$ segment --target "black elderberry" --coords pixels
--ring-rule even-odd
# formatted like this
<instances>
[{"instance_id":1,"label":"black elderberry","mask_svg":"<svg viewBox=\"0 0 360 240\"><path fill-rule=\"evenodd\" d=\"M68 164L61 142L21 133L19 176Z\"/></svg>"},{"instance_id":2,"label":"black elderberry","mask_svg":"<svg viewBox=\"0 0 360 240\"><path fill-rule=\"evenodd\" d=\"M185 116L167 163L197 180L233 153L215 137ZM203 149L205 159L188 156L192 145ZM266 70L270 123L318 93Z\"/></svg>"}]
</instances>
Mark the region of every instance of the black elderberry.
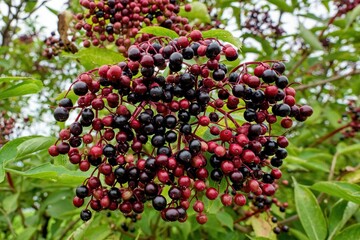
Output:
<instances>
[{"instance_id":1,"label":"black elderberry","mask_svg":"<svg viewBox=\"0 0 360 240\"><path fill-rule=\"evenodd\" d=\"M151 140L152 145L155 147L160 147L164 145L165 143L165 137L161 135L154 135Z\"/></svg>"},{"instance_id":2,"label":"black elderberry","mask_svg":"<svg viewBox=\"0 0 360 240\"><path fill-rule=\"evenodd\" d=\"M114 157L116 153L116 150L114 146L110 144L108 144L104 146L103 151L104 156L108 158L110 157Z\"/></svg>"},{"instance_id":3,"label":"black elderberry","mask_svg":"<svg viewBox=\"0 0 360 240\"><path fill-rule=\"evenodd\" d=\"M54 118L57 120L55 121L64 122L68 119L69 115L69 111L66 108L62 107L57 107L54 112Z\"/></svg>"},{"instance_id":4,"label":"black elderberry","mask_svg":"<svg viewBox=\"0 0 360 240\"><path fill-rule=\"evenodd\" d=\"M184 134L184 135L188 135L191 134L191 125L187 123L183 124L182 124L180 128L180 132Z\"/></svg>"},{"instance_id":5,"label":"black elderberry","mask_svg":"<svg viewBox=\"0 0 360 240\"><path fill-rule=\"evenodd\" d=\"M272 83L276 81L279 77L275 71L271 69L268 69L264 71L262 76L261 76L264 82L268 83Z\"/></svg>"},{"instance_id":6,"label":"black elderberry","mask_svg":"<svg viewBox=\"0 0 360 240\"><path fill-rule=\"evenodd\" d=\"M200 152L201 150L201 143L198 139L194 139L190 141L189 145L189 149L192 154L196 154Z\"/></svg>"},{"instance_id":7,"label":"black elderberry","mask_svg":"<svg viewBox=\"0 0 360 240\"><path fill-rule=\"evenodd\" d=\"M59 101L59 105L60 107L69 108L73 107L73 105L72 101L68 98L64 98Z\"/></svg>"},{"instance_id":8,"label":"black elderberry","mask_svg":"<svg viewBox=\"0 0 360 240\"><path fill-rule=\"evenodd\" d=\"M161 195L159 195L155 197L152 201L152 206L153 206L155 210L160 211L166 208L167 203L166 198Z\"/></svg>"},{"instance_id":9,"label":"black elderberry","mask_svg":"<svg viewBox=\"0 0 360 240\"><path fill-rule=\"evenodd\" d=\"M171 130L169 132L168 130L165 134L165 139L168 143L172 143L176 142L177 138L177 136L176 132L175 132Z\"/></svg>"},{"instance_id":10,"label":"black elderberry","mask_svg":"<svg viewBox=\"0 0 360 240\"><path fill-rule=\"evenodd\" d=\"M184 110L180 110L178 113L178 117L179 121L186 122L188 122L190 119L190 113L188 111Z\"/></svg>"},{"instance_id":11,"label":"black elderberry","mask_svg":"<svg viewBox=\"0 0 360 240\"><path fill-rule=\"evenodd\" d=\"M73 86L73 90L76 95L81 96L85 95L88 92L88 88L87 84L81 81L76 82Z\"/></svg>"},{"instance_id":12,"label":"black elderberry","mask_svg":"<svg viewBox=\"0 0 360 240\"><path fill-rule=\"evenodd\" d=\"M86 221L90 220L92 216L92 214L90 210L86 209L84 210L82 210L80 214L80 216L81 220Z\"/></svg>"},{"instance_id":13,"label":"black elderberry","mask_svg":"<svg viewBox=\"0 0 360 240\"><path fill-rule=\"evenodd\" d=\"M223 174L221 170L219 169L213 169L211 172L210 176L213 181L220 182L222 180L223 176Z\"/></svg>"},{"instance_id":14,"label":"black elderberry","mask_svg":"<svg viewBox=\"0 0 360 240\"><path fill-rule=\"evenodd\" d=\"M164 119L164 123L166 128L171 129L175 128L177 123L177 120L175 116L171 115L167 115Z\"/></svg>"},{"instance_id":15,"label":"black elderberry","mask_svg":"<svg viewBox=\"0 0 360 240\"><path fill-rule=\"evenodd\" d=\"M121 198L121 193L119 189L115 187L112 187L108 192L108 194L109 198L113 200L117 200Z\"/></svg>"},{"instance_id":16,"label":"black elderberry","mask_svg":"<svg viewBox=\"0 0 360 240\"><path fill-rule=\"evenodd\" d=\"M83 185L76 188L76 196L80 198L84 198L88 196L89 192L89 189L85 186Z\"/></svg>"},{"instance_id":17,"label":"black elderberry","mask_svg":"<svg viewBox=\"0 0 360 240\"><path fill-rule=\"evenodd\" d=\"M181 150L177 153L176 158L176 160L183 164L189 164L192 157L191 152L187 150Z\"/></svg>"},{"instance_id":18,"label":"black elderberry","mask_svg":"<svg viewBox=\"0 0 360 240\"><path fill-rule=\"evenodd\" d=\"M206 53L206 57L212 59L216 57L221 51L221 49L218 43L217 42L213 42L208 45L210 46L207 46Z\"/></svg>"}]
</instances>

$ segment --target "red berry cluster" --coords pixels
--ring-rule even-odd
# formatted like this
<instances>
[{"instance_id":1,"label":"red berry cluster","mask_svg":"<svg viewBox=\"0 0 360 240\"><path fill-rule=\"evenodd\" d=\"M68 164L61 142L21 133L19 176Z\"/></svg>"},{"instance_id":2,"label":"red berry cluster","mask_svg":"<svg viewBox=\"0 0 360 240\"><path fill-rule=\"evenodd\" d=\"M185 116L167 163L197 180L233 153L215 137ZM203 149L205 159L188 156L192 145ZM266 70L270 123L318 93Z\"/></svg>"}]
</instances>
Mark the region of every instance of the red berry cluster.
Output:
<instances>
[{"instance_id":1,"label":"red berry cluster","mask_svg":"<svg viewBox=\"0 0 360 240\"><path fill-rule=\"evenodd\" d=\"M6 111L2 111L1 113L0 111L0 148L4 144L9 140L9 137L15 127L15 118L11 117L7 117L7 113Z\"/></svg>"},{"instance_id":2,"label":"red berry cluster","mask_svg":"<svg viewBox=\"0 0 360 240\"><path fill-rule=\"evenodd\" d=\"M59 37L56 37L56 33L55 32L51 32L51 36L46 38L44 41L46 48L43 50L42 55L47 58L50 59L55 56L56 56L60 53L65 49L65 45Z\"/></svg>"},{"instance_id":3,"label":"red berry cluster","mask_svg":"<svg viewBox=\"0 0 360 240\"><path fill-rule=\"evenodd\" d=\"M253 10L249 11L248 16L244 24L244 28L248 29L251 33L251 34L255 34L260 36L264 36L271 35L280 36L284 34L285 30L278 25L280 24L275 23L271 17L270 14L269 10L265 10L259 9L254 8Z\"/></svg>"},{"instance_id":4,"label":"red berry cluster","mask_svg":"<svg viewBox=\"0 0 360 240\"><path fill-rule=\"evenodd\" d=\"M145 24L146 26L153 25L161 26L175 31L180 35L184 35L192 29L188 23L188 19L177 16L180 11L180 6L179 2L183 2L183 0L179 1L175 0L137 0L133 1L125 0L112 0L102 1L80 0L80 4L88 10L86 14L77 14L78 22L75 27L78 30L85 29L87 38L83 42L84 47L89 47L91 44L95 46L103 45L104 42L115 43L120 52L126 52L126 49L132 44L131 39L137 35L141 27ZM150 35L144 34L136 40L140 42L148 40ZM191 11L191 6L187 4L184 7L186 11Z\"/></svg>"},{"instance_id":5,"label":"red berry cluster","mask_svg":"<svg viewBox=\"0 0 360 240\"><path fill-rule=\"evenodd\" d=\"M335 4L338 9L337 16L340 16L347 13L348 12L352 10L360 4L360 0L338 0L333 2L335 3Z\"/></svg>"},{"instance_id":6,"label":"red berry cluster","mask_svg":"<svg viewBox=\"0 0 360 240\"><path fill-rule=\"evenodd\" d=\"M202 196L215 201L219 196L224 206L236 205L243 206L249 193L272 197L276 190L276 181L282 174L279 169L287 155L286 148L288 144L286 137L272 135L272 125L278 121L286 128L292 126L292 117L302 122L313 113L311 107L297 105L295 101L295 90L288 86L288 80L283 74L285 67L282 62L272 61L272 65L262 62L250 62L242 64L230 71L222 60L233 61L238 58L237 50L229 44L224 44L216 39L203 39L201 32L196 30L175 40L162 37L157 37L129 47L126 60L116 65L105 65L80 75L71 86L71 90L79 97L75 106L69 98L62 99L54 112L55 120L64 122L68 119L70 110L78 109L79 113L70 126L60 131L58 142L49 148L50 155L67 154L71 163L78 165L81 171L91 170L91 174L77 190L73 203L77 207L82 207L86 198L90 198L85 210L81 211L81 218L86 221L92 217L88 206L95 211L106 209L119 210L126 215L143 213L146 201L151 201L153 208L161 212L161 217L167 221L186 221L187 209L191 206L197 213L196 219L201 225L208 221ZM270 205L257 205L259 209L268 210ZM250 74L250 66L254 66L254 74ZM220 190L220 182L227 186Z\"/></svg>"},{"instance_id":7,"label":"red berry cluster","mask_svg":"<svg viewBox=\"0 0 360 240\"><path fill-rule=\"evenodd\" d=\"M348 108L345 114L343 114L342 120L347 121L351 120L350 121L348 124L343 127L343 128L347 129L342 132L343 136L342 138L354 138L356 135L360 130L360 107L356 106L356 101L350 101L348 104Z\"/></svg>"}]
</instances>

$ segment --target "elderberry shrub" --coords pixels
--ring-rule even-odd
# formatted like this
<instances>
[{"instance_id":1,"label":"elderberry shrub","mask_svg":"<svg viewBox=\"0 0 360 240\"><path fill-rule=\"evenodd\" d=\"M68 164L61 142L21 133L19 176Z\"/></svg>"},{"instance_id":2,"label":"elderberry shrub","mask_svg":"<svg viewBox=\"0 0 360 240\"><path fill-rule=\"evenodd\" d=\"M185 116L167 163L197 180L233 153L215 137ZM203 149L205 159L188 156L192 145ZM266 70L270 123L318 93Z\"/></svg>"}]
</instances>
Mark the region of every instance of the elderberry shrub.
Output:
<instances>
[{"instance_id":1,"label":"elderberry shrub","mask_svg":"<svg viewBox=\"0 0 360 240\"><path fill-rule=\"evenodd\" d=\"M257 212L268 211L274 201L270 199L276 192L278 179L283 175L279 169L287 155L285 148L289 145L285 136L273 136L271 125L279 121L284 128L291 127L293 119L304 122L312 113L311 107L296 105L295 90L288 85L287 79L283 74L285 67L281 62L273 61L271 66L265 62L253 62L241 64L230 71L221 61L221 57L233 62L239 55L234 47L214 39L204 39L200 31L194 30L186 36L174 40L158 37L129 47L126 60L115 65L107 65L81 74L71 86L78 98L74 105L68 98L61 100L54 113L55 120L66 121L70 111L78 111L78 118L68 127L61 130L57 143L49 148L50 155L66 154L72 164L77 165L81 171L90 171L91 175L76 190L74 205L80 208L88 198L90 202L80 216L85 221L91 218L90 208L95 211L106 210L118 210L126 215L143 213L145 202L150 201L154 209L158 210L165 221L186 221L188 209L192 203L197 212L197 221L203 225L207 220L201 195L213 201L219 197L224 206L236 205L243 206L250 200ZM226 189L220 189L220 182L225 183ZM236 120L244 116L243 124ZM189 46L194 53L189 55Z\"/></svg>"},{"instance_id":2,"label":"elderberry shrub","mask_svg":"<svg viewBox=\"0 0 360 240\"><path fill-rule=\"evenodd\" d=\"M184 10L188 12L192 9L190 4L184 4L184 0L177 1L161 0L156 1L152 0L138 0L134 1L124 0L101 0L96 2L89 0L80 0L80 5L86 9L85 14L80 13L76 15L77 22L74 29L80 30L82 29L86 31L83 43L84 47L95 46L102 46L105 42L114 43L118 47L120 52L125 53L127 48L129 47L143 25L150 26L159 26L173 30L182 36L192 29L187 19L177 15L180 11L180 6L184 5ZM149 39L149 34L143 34L135 40L139 42L145 41ZM154 46L154 51L160 49L161 45L157 44L158 47ZM184 49L184 53L189 51Z\"/></svg>"}]
</instances>

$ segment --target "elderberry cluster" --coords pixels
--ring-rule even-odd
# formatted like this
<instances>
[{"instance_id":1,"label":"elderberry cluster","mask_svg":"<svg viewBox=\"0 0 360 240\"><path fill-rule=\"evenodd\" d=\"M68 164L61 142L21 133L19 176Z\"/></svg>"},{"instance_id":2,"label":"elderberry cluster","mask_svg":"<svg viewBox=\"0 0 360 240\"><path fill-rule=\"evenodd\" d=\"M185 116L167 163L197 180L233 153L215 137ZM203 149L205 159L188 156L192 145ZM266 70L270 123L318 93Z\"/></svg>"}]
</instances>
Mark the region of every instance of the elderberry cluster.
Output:
<instances>
[{"instance_id":1,"label":"elderberry cluster","mask_svg":"<svg viewBox=\"0 0 360 240\"><path fill-rule=\"evenodd\" d=\"M342 132L342 139L350 138L354 138L356 135L360 130L360 107L356 106L356 101L350 101L348 104L347 110L346 113L343 114L342 119L343 121L347 121L349 122L345 127L347 128L343 131ZM338 121L341 122L341 121L342 120Z\"/></svg>"},{"instance_id":2,"label":"elderberry cluster","mask_svg":"<svg viewBox=\"0 0 360 240\"><path fill-rule=\"evenodd\" d=\"M249 12L248 17L245 22L244 24L244 28L248 29L251 33L256 35L263 36L271 35L280 36L284 34L285 30L278 25L280 24L275 23L271 17L270 14L269 10L264 11L264 10L254 8L254 9Z\"/></svg>"},{"instance_id":3,"label":"elderberry cluster","mask_svg":"<svg viewBox=\"0 0 360 240\"><path fill-rule=\"evenodd\" d=\"M0 111L0 148L4 144L9 140L9 137L15 127L15 122L16 124L15 118L11 117L7 117L7 113L6 111L2 111L1 113Z\"/></svg>"},{"instance_id":4,"label":"elderberry cluster","mask_svg":"<svg viewBox=\"0 0 360 240\"><path fill-rule=\"evenodd\" d=\"M202 196L214 201L219 195L223 206L246 205L248 193L272 197L276 190L276 181L282 175L279 169L287 155L286 148L288 144L286 137L272 134L271 126L279 120L284 128L292 126L292 118L302 122L313 113L311 107L296 105L295 90L289 86L289 80L283 75L285 68L283 63L274 60L272 65L262 62L249 62L240 65L230 71L223 62L237 60L238 54L235 48L216 39L204 39L200 31L195 30L174 40L164 37L156 37L129 47L126 60L116 65L105 65L82 74L72 83L71 90L79 97L75 105L66 95L54 112L56 121L65 122L69 117L70 110L79 110L77 117L67 128L61 130L57 143L49 148L50 155L67 154L71 163L78 165L81 171L91 170L91 175L77 189L73 202L76 207L81 207L89 199L85 209L81 213L81 220L89 220L92 214L88 206L94 211L119 209L125 215L143 213L146 202L150 202L166 221L186 221L190 204L197 213L196 219L201 225L207 222ZM225 189L220 189L220 183L225 183ZM270 208L257 206L265 211Z\"/></svg>"},{"instance_id":5,"label":"elderberry cluster","mask_svg":"<svg viewBox=\"0 0 360 240\"><path fill-rule=\"evenodd\" d=\"M86 13L77 15L78 22L75 27L78 30L85 29L87 38L83 42L84 47L89 47L91 44L95 46L103 45L104 42L115 43L120 52L124 53L128 47L132 44L131 39L135 37L144 23L147 26L153 25L160 26L173 30L180 35L184 35L192 29L188 23L188 19L178 16L180 9L180 4L184 1L172 0L137 0L133 1L125 0L103 0L99 1L85 0L80 0L80 4L87 9ZM138 42L146 41L150 37L147 33L137 39ZM190 11L191 7L188 3L184 7L185 11Z\"/></svg>"}]
</instances>

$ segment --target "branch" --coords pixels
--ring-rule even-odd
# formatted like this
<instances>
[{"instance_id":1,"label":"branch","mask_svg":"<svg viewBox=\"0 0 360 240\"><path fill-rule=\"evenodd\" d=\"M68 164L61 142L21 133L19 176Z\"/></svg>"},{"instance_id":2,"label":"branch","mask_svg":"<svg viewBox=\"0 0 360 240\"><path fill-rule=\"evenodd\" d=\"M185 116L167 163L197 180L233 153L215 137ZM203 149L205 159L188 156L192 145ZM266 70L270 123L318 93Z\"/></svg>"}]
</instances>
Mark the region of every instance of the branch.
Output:
<instances>
[{"instance_id":1,"label":"branch","mask_svg":"<svg viewBox=\"0 0 360 240\"><path fill-rule=\"evenodd\" d=\"M295 87L295 90L303 90L317 86L323 85L328 83L332 82L345 78L349 76L357 75L360 74L360 70L354 70L348 73L343 75L339 75L326 79L319 81L304 85L301 85L297 87Z\"/></svg>"}]
</instances>

